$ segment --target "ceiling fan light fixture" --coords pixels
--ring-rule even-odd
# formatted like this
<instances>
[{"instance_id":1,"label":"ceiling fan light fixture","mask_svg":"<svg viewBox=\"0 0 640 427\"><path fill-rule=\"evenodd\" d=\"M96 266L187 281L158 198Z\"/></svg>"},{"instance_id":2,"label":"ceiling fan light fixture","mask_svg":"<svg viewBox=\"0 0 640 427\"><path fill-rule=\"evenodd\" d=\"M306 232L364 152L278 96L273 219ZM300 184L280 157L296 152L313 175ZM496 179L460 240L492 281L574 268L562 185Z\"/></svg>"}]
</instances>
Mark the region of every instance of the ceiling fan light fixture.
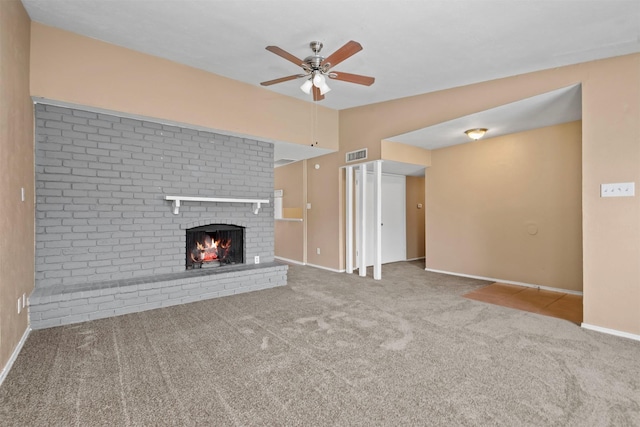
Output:
<instances>
[{"instance_id":1,"label":"ceiling fan light fixture","mask_svg":"<svg viewBox=\"0 0 640 427\"><path fill-rule=\"evenodd\" d=\"M313 83L316 87L321 88L322 85L326 85L326 83L325 79L323 75L319 73L315 73L314 77L313 78Z\"/></svg>"},{"instance_id":2,"label":"ceiling fan light fixture","mask_svg":"<svg viewBox=\"0 0 640 427\"><path fill-rule=\"evenodd\" d=\"M309 94L311 93L311 89L313 85L313 83L311 79L307 79L302 85L300 88L304 93Z\"/></svg>"},{"instance_id":3,"label":"ceiling fan light fixture","mask_svg":"<svg viewBox=\"0 0 640 427\"><path fill-rule=\"evenodd\" d=\"M317 87L320 91L321 94L323 95L330 91L332 89L327 85L326 80L326 78L320 72L316 72L312 80L313 81L313 85Z\"/></svg>"},{"instance_id":4,"label":"ceiling fan light fixture","mask_svg":"<svg viewBox=\"0 0 640 427\"><path fill-rule=\"evenodd\" d=\"M467 136L473 140L478 140L483 137L488 130L487 128L474 128L476 129L471 129L467 130L464 132Z\"/></svg>"},{"instance_id":5,"label":"ceiling fan light fixture","mask_svg":"<svg viewBox=\"0 0 640 427\"><path fill-rule=\"evenodd\" d=\"M319 87L320 91L321 94L323 95L330 91L331 89L325 82L323 85Z\"/></svg>"}]
</instances>

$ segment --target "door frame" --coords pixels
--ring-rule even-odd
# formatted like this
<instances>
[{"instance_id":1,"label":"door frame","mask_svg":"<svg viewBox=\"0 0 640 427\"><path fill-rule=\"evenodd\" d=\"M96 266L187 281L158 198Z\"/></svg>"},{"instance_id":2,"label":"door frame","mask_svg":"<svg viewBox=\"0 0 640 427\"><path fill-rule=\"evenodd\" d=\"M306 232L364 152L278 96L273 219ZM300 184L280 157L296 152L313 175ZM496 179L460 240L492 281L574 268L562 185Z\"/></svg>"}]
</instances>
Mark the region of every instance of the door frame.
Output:
<instances>
[{"instance_id":1,"label":"door frame","mask_svg":"<svg viewBox=\"0 0 640 427\"><path fill-rule=\"evenodd\" d=\"M381 264L406 260L407 239L406 230L406 176L397 174L381 173L381 201L382 208L380 220L381 224ZM367 170L366 177L367 181L366 188L367 193L365 215L365 235L373 236L373 202L373 193L372 189L375 177L372 171ZM367 240L365 265L368 267L374 265L371 240ZM356 215L356 265L359 265L360 229L357 224L360 216ZM362 172L358 169L356 175L355 191L358 195Z\"/></svg>"}]
</instances>

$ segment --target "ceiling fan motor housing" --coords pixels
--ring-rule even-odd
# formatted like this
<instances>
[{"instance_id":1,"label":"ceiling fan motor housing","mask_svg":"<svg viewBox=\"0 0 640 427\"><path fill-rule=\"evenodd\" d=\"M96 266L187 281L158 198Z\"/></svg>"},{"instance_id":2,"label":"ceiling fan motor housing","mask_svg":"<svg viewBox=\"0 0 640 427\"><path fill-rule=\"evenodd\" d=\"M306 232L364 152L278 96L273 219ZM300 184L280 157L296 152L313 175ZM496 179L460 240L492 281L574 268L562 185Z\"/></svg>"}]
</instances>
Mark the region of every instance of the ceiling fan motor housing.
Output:
<instances>
[{"instance_id":1,"label":"ceiling fan motor housing","mask_svg":"<svg viewBox=\"0 0 640 427\"><path fill-rule=\"evenodd\" d=\"M321 65L325 58L319 54L319 53L323 46L322 42L317 41L313 41L310 43L310 47L315 54L305 58L302 65L307 73L313 73L314 71L318 71L322 73L326 73L330 67L329 63Z\"/></svg>"}]
</instances>

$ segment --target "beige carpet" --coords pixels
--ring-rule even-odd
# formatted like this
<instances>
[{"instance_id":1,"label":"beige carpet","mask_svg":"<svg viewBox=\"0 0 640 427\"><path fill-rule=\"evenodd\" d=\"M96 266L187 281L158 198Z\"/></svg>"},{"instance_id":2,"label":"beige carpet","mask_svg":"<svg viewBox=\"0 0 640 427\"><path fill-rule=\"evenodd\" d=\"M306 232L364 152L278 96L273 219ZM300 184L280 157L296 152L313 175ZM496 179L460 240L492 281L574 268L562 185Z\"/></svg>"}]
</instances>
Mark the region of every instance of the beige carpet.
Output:
<instances>
[{"instance_id":1,"label":"beige carpet","mask_svg":"<svg viewBox=\"0 0 640 427\"><path fill-rule=\"evenodd\" d=\"M425 272L419 262L384 265L382 282L295 265L289 269L289 286L81 324L33 332L0 390L0 426L98 425L329 426L413 425L474 426L640 426L640 343L583 329L567 321L466 299L462 295L488 283L480 281Z\"/></svg>"}]
</instances>

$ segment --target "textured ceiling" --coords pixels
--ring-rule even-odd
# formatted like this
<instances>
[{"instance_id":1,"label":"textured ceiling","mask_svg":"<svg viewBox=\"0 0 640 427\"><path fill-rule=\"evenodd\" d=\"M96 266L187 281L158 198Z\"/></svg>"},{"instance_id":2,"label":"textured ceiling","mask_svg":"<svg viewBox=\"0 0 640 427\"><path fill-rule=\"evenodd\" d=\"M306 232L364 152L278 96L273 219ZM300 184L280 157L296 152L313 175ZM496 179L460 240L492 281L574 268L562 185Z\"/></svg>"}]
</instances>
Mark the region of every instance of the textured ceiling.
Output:
<instances>
[{"instance_id":1,"label":"textured ceiling","mask_svg":"<svg viewBox=\"0 0 640 427\"><path fill-rule=\"evenodd\" d=\"M323 54L328 55L351 39L362 43L363 50L337 66L338 71L374 76L377 81L370 87L330 80L332 90L321 103L328 108L342 109L544 69L640 51L640 0L413 0L348 0L313 2L285 0L23 0L31 20L182 63L260 87L259 82L298 73L299 69L293 64L265 50L266 45L276 45L300 58L310 55L309 41L318 40L324 43ZM311 102L310 96L299 90L300 79L263 88Z\"/></svg>"}]
</instances>

